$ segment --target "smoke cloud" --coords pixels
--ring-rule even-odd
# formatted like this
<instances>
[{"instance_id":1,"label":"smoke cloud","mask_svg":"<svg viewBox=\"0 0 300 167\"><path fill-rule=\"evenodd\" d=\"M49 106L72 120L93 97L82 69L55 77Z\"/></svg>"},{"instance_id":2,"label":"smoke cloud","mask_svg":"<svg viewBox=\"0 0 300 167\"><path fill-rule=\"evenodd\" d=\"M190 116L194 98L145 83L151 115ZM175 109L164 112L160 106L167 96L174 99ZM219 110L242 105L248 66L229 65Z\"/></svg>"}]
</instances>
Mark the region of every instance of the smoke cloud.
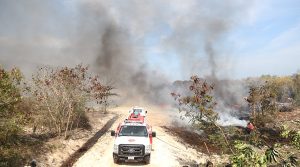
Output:
<instances>
[{"instance_id":1,"label":"smoke cloud","mask_svg":"<svg viewBox=\"0 0 300 167\"><path fill-rule=\"evenodd\" d=\"M218 91L217 95L225 104L229 103L226 99L235 100L234 91L225 88L229 85L218 78L230 78L230 70L223 68L225 64L230 64L229 60L220 53L224 51L224 41L228 32L236 25L249 16L252 4L248 1L230 0L232 1L188 0L184 2L177 0L167 0L163 1L143 0L118 1L86 0L65 1L55 0L44 1L34 0L23 1L11 0L1 0L0 5L0 62L6 69L16 65L31 76L37 66L43 65L58 66L73 66L80 63L89 64L92 70L97 73L108 82L113 84L122 98L122 102L137 103L149 102L160 105L168 103L173 99L169 96L171 84L174 78L169 77L165 69L172 64L163 64L164 68L153 68L149 62L152 57L146 54L150 47L160 51L160 58L167 61L175 57L180 60L177 71L171 71L183 79L195 74L202 76L207 76L215 82ZM156 38L155 44L147 44L147 39Z\"/></svg>"}]
</instances>

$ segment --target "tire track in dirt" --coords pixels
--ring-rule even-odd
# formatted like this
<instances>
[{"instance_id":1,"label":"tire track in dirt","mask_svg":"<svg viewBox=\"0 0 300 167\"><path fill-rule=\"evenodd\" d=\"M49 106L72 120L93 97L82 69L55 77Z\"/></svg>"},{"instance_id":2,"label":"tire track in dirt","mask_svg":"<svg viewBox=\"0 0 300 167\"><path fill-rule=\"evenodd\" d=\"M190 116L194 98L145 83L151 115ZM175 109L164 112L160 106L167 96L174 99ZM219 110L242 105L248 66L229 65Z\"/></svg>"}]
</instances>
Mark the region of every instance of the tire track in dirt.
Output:
<instances>
[{"instance_id":1,"label":"tire track in dirt","mask_svg":"<svg viewBox=\"0 0 300 167\"><path fill-rule=\"evenodd\" d=\"M150 164L146 164L137 162L123 162L119 164L115 164L113 161L112 154L114 139L108 132L100 138L95 145L84 154L74 165L74 167L83 167L87 166L92 167L120 167L133 166L156 167L175 167L182 166L196 160L199 163L205 163L208 156L193 149L178 141L177 137L169 134L161 126L165 126L170 125L172 120L168 116L169 113L166 110L162 116L162 111L155 111L151 110L147 116L147 121L153 126L153 130L157 132L157 138L153 138L153 149L151 153L151 160ZM124 109L122 108L114 112L120 115L119 122L123 121L127 117L128 109ZM118 125L118 122L115 122L110 129L116 129Z\"/></svg>"},{"instance_id":2,"label":"tire track in dirt","mask_svg":"<svg viewBox=\"0 0 300 167\"><path fill-rule=\"evenodd\" d=\"M61 166L62 167L72 167L75 162L83 155L92 147L94 146L94 145L102 135L103 135L108 131L118 118L118 116L116 115L108 121L96 134L92 137L81 147L74 153L65 161L63 163Z\"/></svg>"}]
</instances>

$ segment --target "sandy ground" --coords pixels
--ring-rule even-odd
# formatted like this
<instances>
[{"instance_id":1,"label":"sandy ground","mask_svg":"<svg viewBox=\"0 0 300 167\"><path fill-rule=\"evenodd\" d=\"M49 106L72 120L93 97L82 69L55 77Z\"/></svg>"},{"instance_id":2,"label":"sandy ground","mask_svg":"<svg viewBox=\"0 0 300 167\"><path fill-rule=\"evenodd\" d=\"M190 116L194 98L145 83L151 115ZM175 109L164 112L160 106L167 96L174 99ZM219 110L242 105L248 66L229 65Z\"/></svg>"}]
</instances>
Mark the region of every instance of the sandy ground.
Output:
<instances>
[{"instance_id":1,"label":"sandy ground","mask_svg":"<svg viewBox=\"0 0 300 167\"><path fill-rule=\"evenodd\" d=\"M179 120L179 115L177 110L165 108L148 108L147 121L149 124L153 126L153 130L157 132L157 137L153 141L153 149L151 155L151 160L150 164L146 165L142 163L133 162L129 162L118 164L114 164L112 157L112 153L114 141L114 137L111 137L109 131L99 139L97 143L81 157L78 160L74 165L76 167L91 167L130 166L141 166L164 167L171 167L175 166L177 167L186 165L192 167L194 164L205 163L207 159L213 160L214 164L218 164L226 161L228 158L215 155L210 157L200 152L198 152L190 146L186 144L182 144L182 140L166 131L162 126L167 126L178 125L179 123L184 124L185 121ZM74 137L66 140L59 138L50 139L47 143L54 148L46 154L36 159L38 163L38 166L45 167L60 166L64 160L65 160L78 149L101 128L102 128L104 124L116 114L120 116L118 120L113 125L110 130L115 130L118 124L128 116L129 107L113 108L113 114L88 114L93 128L91 131L83 130L79 130ZM293 112L279 113L279 119L286 123L295 124L295 121L299 122L300 109Z\"/></svg>"},{"instance_id":2,"label":"sandy ground","mask_svg":"<svg viewBox=\"0 0 300 167\"><path fill-rule=\"evenodd\" d=\"M131 166L166 167L176 167L186 165L190 166L192 164L201 163L205 163L208 156L198 152L195 150L186 146L179 142L177 138L165 132L160 126L170 126L173 120L178 118L174 118L174 111L170 111L166 110L164 111L156 109L152 110L148 109L147 120L153 127L153 129L157 134L157 138L154 138L153 143L153 149L151 153L151 160L150 164L146 165L142 163L132 162L127 162L119 164L114 164L112 157L112 153L114 141L114 137L110 137L110 132L108 132L100 138L96 144L77 161L74 165L74 167L98 167ZM123 120L128 114L129 108L116 108L114 112L122 116L116 121L111 130L115 130L119 122Z\"/></svg>"},{"instance_id":3,"label":"sandy ground","mask_svg":"<svg viewBox=\"0 0 300 167\"><path fill-rule=\"evenodd\" d=\"M65 160L72 154L77 150L90 138L100 129L101 129L106 122L114 116L111 114L103 114L95 112L96 113L88 113L88 117L90 118L90 123L92 127L91 131L81 129L77 131L76 130L76 135L72 136L69 140L65 140L62 138L54 138L49 140L46 144L51 146L53 148L49 152L42 156L36 159L38 163L38 166L43 167L54 167L61 166L64 160Z\"/></svg>"}]
</instances>

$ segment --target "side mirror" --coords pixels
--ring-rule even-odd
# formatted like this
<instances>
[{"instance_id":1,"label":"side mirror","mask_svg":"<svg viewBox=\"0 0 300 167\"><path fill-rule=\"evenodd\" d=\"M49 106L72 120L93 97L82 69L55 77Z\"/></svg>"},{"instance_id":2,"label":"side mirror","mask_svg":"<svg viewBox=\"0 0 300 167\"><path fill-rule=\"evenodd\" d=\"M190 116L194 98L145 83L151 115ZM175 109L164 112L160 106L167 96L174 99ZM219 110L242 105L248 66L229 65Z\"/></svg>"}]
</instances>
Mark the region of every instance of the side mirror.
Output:
<instances>
[{"instance_id":1,"label":"side mirror","mask_svg":"<svg viewBox=\"0 0 300 167\"><path fill-rule=\"evenodd\" d=\"M111 132L111 136L115 136L115 131L113 129Z\"/></svg>"},{"instance_id":2,"label":"side mirror","mask_svg":"<svg viewBox=\"0 0 300 167\"><path fill-rule=\"evenodd\" d=\"M156 137L156 132L152 132L152 137Z\"/></svg>"}]
</instances>

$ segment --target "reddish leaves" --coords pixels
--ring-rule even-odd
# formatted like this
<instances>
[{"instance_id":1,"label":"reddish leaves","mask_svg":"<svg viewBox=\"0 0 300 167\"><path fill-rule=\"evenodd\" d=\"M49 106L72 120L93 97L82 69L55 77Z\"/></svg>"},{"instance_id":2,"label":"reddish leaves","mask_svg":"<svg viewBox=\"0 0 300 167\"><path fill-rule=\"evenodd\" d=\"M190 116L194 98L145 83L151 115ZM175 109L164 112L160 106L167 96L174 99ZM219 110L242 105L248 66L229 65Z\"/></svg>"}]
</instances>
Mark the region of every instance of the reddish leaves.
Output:
<instances>
[{"instance_id":1,"label":"reddish leaves","mask_svg":"<svg viewBox=\"0 0 300 167\"><path fill-rule=\"evenodd\" d=\"M67 137L67 132L79 124L82 117L84 117L84 113L88 102L96 102L99 104L106 103L109 96L113 95L110 91L114 88L102 84L98 76L92 76L88 71L88 67L83 67L82 65L78 65L74 68L66 67L54 69L47 67L40 68L39 72L33 77L34 83L32 89L32 94L38 103L36 107L36 114L37 115L36 123L48 128L49 130L53 130L60 135L64 131Z\"/></svg>"},{"instance_id":2,"label":"reddish leaves","mask_svg":"<svg viewBox=\"0 0 300 167\"><path fill-rule=\"evenodd\" d=\"M178 103L180 107L180 111L185 111L185 116L191 118L189 119L193 122L198 123L205 121L215 121L217 118L217 113L213 111L213 109L216 104L212 96L211 97L211 93L213 89L213 85L208 84L207 82L202 80L197 76L192 76L190 81L191 85L189 87L189 93L190 95L185 96L181 97L181 95L173 92L171 94Z\"/></svg>"}]
</instances>

